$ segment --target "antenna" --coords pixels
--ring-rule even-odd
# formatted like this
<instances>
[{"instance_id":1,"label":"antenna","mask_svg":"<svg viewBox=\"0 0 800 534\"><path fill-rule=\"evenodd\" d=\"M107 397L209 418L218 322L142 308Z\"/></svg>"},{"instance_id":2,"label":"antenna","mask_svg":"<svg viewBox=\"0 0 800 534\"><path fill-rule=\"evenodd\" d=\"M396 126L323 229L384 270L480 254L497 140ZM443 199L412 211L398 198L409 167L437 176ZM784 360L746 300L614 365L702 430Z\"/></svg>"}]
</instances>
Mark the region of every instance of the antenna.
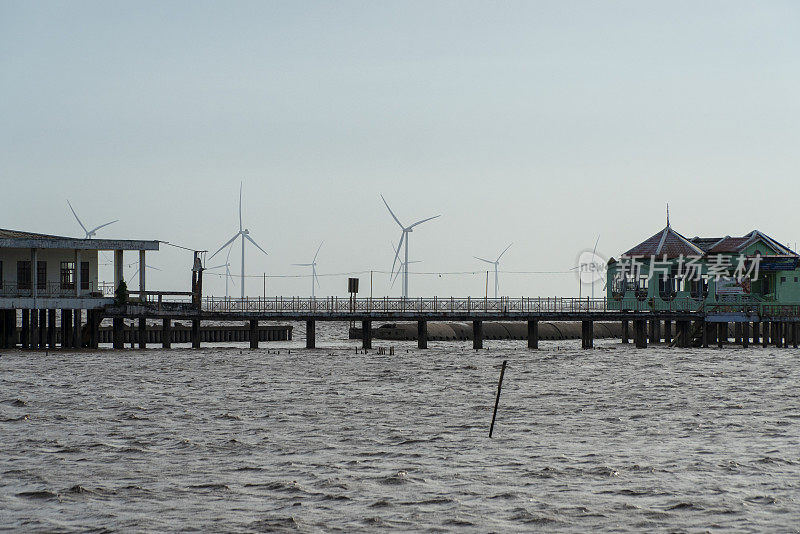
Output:
<instances>
[{"instance_id":1,"label":"antenna","mask_svg":"<svg viewBox=\"0 0 800 534\"><path fill-rule=\"evenodd\" d=\"M669 229L670 225L669 208L669 203L667 203L666 206L666 212L667 226Z\"/></svg>"}]
</instances>

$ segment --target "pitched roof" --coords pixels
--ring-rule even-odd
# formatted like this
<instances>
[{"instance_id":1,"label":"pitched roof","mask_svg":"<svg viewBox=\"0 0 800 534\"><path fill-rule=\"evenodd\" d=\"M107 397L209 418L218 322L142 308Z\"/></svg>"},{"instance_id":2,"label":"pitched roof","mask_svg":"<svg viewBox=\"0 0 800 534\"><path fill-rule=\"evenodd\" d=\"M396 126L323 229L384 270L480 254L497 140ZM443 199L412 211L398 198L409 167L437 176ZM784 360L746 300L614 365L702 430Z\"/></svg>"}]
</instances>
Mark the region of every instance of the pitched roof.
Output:
<instances>
[{"instance_id":1,"label":"pitched roof","mask_svg":"<svg viewBox=\"0 0 800 534\"><path fill-rule=\"evenodd\" d=\"M35 233L4 229L0 229L0 248L39 248L62 249L93 250L159 250L159 240L130 240L108 239L85 239Z\"/></svg>"},{"instance_id":2,"label":"pitched roof","mask_svg":"<svg viewBox=\"0 0 800 534\"><path fill-rule=\"evenodd\" d=\"M663 230L626 252L625 256L642 256L647 257L652 256L672 258L682 256L696 256L703 255L704 251L667 225Z\"/></svg>"}]
</instances>

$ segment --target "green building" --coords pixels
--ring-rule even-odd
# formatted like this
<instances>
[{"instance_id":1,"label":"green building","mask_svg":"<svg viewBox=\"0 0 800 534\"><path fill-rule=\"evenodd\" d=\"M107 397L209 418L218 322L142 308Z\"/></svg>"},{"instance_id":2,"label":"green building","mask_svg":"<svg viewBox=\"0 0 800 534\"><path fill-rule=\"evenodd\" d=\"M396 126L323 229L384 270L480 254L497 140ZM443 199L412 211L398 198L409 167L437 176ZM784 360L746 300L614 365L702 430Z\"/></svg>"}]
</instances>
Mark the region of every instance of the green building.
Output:
<instances>
[{"instance_id":1,"label":"green building","mask_svg":"<svg viewBox=\"0 0 800 534\"><path fill-rule=\"evenodd\" d=\"M618 259L609 259L607 274L607 295L609 308L623 310L682 310L693 311L727 305L753 305L754 309L762 305L800 305L800 255L756 229L743 237L701 238L686 238L668 225L664 229L626 252Z\"/></svg>"}]
</instances>

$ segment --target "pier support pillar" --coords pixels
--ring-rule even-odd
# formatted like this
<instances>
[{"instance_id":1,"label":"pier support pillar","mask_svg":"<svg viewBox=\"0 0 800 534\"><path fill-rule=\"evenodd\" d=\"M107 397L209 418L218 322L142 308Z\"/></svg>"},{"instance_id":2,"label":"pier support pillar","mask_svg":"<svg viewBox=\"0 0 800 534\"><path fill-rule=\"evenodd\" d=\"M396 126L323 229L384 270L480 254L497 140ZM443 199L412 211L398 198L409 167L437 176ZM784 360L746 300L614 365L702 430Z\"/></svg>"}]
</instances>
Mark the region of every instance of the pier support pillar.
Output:
<instances>
[{"instance_id":1,"label":"pier support pillar","mask_svg":"<svg viewBox=\"0 0 800 534\"><path fill-rule=\"evenodd\" d=\"M7 318L8 312L5 310L0 310L0 348L4 349L9 347L7 341L7 333L6 333L8 321Z\"/></svg>"},{"instance_id":2,"label":"pier support pillar","mask_svg":"<svg viewBox=\"0 0 800 534\"><path fill-rule=\"evenodd\" d=\"M251 349L257 349L259 345L258 332L258 320L249 320L249 341Z\"/></svg>"},{"instance_id":3,"label":"pier support pillar","mask_svg":"<svg viewBox=\"0 0 800 534\"><path fill-rule=\"evenodd\" d=\"M21 312L21 325L20 340L21 348L26 349L30 348L30 310L22 309Z\"/></svg>"},{"instance_id":4,"label":"pier support pillar","mask_svg":"<svg viewBox=\"0 0 800 534\"><path fill-rule=\"evenodd\" d=\"M719 348L723 348L723 345L728 342L728 322L721 322L717 324L717 342Z\"/></svg>"},{"instance_id":5,"label":"pier support pillar","mask_svg":"<svg viewBox=\"0 0 800 534\"><path fill-rule=\"evenodd\" d=\"M145 349L147 344L147 328L146 321L143 317L138 320L138 345L139 349Z\"/></svg>"},{"instance_id":6,"label":"pier support pillar","mask_svg":"<svg viewBox=\"0 0 800 534\"><path fill-rule=\"evenodd\" d=\"M623 320L622 323L622 334L621 341L624 345L625 344L629 343L629 339L630 335L629 330L629 321L627 320Z\"/></svg>"},{"instance_id":7,"label":"pier support pillar","mask_svg":"<svg viewBox=\"0 0 800 534\"><path fill-rule=\"evenodd\" d=\"M200 319L193 319L191 329L191 338L192 348L198 349L201 347L200 336ZM256 342L257 344L257 337ZM251 344L252 346L252 339Z\"/></svg>"},{"instance_id":8,"label":"pier support pillar","mask_svg":"<svg viewBox=\"0 0 800 534\"><path fill-rule=\"evenodd\" d=\"M664 334L663 338L665 343L669 344L672 340L672 321L670 320L665 320L664 323Z\"/></svg>"},{"instance_id":9,"label":"pier support pillar","mask_svg":"<svg viewBox=\"0 0 800 534\"><path fill-rule=\"evenodd\" d=\"M691 322L684 320L676 321L676 328L675 343L677 347L684 348L689 347L691 342L690 337L690 328Z\"/></svg>"},{"instance_id":10,"label":"pier support pillar","mask_svg":"<svg viewBox=\"0 0 800 534\"><path fill-rule=\"evenodd\" d=\"M18 342L17 337L17 314L16 309L11 309L7 311L6 320L7 318L6 337L7 340L6 345L9 348L14 348Z\"/></svg>"},{"instance_id":11,"label":"pier support pillar","mask_svg":"<svg viewBox=\"0 0 800 534\"><path fill-rule=\"evenodd\" d=\"M753 345L758 345L760 342L760 333L761 323L759 322L753 322L752 341Z\"/></svg>"},{"instance_id":12,"label":"pier support pillar","mask_svg":"<svg viewBox=\"0 0 800 534\"><path fill-rule=\"evenodd\" d=\"M417 322L418 344L418 349L428 349L428 324L426 320L421 320Z\"/></svg>"},{"instance_id":13,"label":"pier support pillar","mask_svg":"<svg viewBox=\"0 0 800 534\"><path fill-rule=\"evenodd\" d=\"M56 309L49 309L48 313L47 343L50 350L54 350L56 347Z\"/></svg>"},{"instance_id":14,"label":"pier support pillar","mask_svg":"<svg viewBox=\"0 0 800 534\"><path fill-rule=\"evenodd\" d=\"M306 349L314 349L316 345L315 342L316 335L315 334L315 320L306 320Z\"/></svg>"},{"instance_id":15,"label":"pier support pillar","mask_svg":"<svg viewBox=\"0 0 800 534\"><path fill-rule=\"evenodd\" d=\"M636 347L641 349L647 347L647 333L646 331L647 327L646 325L647 321L642 319L637 319L633 321L634 331L634 342Z\"/></svg>"},{"instance_id":16,"label":"pier support pillar","mask_svg":"<svg viewBox=\"0 0 800 534\"><path fill-rule=\"evenodd\" d=\"M742 340L742 324L741 322L738 322L734 323L734 343L737 344L741 344Z\"/></svg>"},{"instance_id":17,"label":"pier support pillar","mask_svg":"<svg viewBox=\"0 0 800 534\"><path fill-rule=\"evenodd\" d=\"M589 349L593 348L593 321L589 320L583 320L582 323L581 333L582 343L582 349Z\"/></svg>"},{"instance_id":18,"label":"pier support pillar","mask_svg":"<svg viewBox=\"0 0 800 534\"><path fill-rule=\"evenodd\" d=\"M703 321L702 334L702 345L704 348L708 348L710 343L711 333L712 328L711 327L712 325L706 321Z\"/></svg>"},{"instance_id":19,"label":"pier support pillar","mask_svg":"<svg viewBox=\"0 0 800 534\"><path fill-rule=\"evenodd\" d=\"M742 329L741 340L743 348L748 348L749 344L750 336L750 321L746 321L741 325Z\"/></svg>"},{"instance_id":20,"label":"pier support pillar","mask_svg":"<svg viewBox=\"0 0 800 534\"><path fill-rule=\"evenodd\" d=\"M100 336L99 330L102 319L102 316L99 310L87 310L87 315L86 326L88 335L87 338L88 347L96 350L99 346ZM80 310L78 316L80 317Z\"/></svg>"},{"instance_id":21,"label":"pier support pillar","mask_svg":"<svg viewBox=\"0 0 800 534\"><path fill-rule=\"evenodd\" d=\"M82 338L81 325L82 315L80 309L76 309L72 311L73 316L72 325L72 334L71 339L73 348L82 348ZM96 312L90 309L87 313L87 323L90 323L90 320ZM96 345L92 345L91 340L89 344L92 348L96 348Z\"/></svg>"},{"instance_id":22,"label":"pier support pillar","mask_svg":"<svg viewBox=\"0 0 800 534\"><path fill-rule=\"evenodd\" d=\"M800 343L800 339L797 338L800 336L800 329L798 323L792 323L792 327L793 337L792 341L793 345L793 348L798 348L798 344Z\"/></svg>"},{"instance_id":23,"label":"pier support pillar","mask_svg":"<svg viewBox=\"0 0 800 534\"><path fill-rule=\"evenodd\" d=\"M70 348L72 345L72 336L73 332L72 321L72 310L68 309L61 309L61 345L62 349Z\"/></svg>"},{"instance_id":24,"label":"pier support pillar","mask_svg":"<svg viewBox=\"0 0 800 534\"><path fill-rule=\"evenodd\" d=\"M651 319L648 324L648 337L650 343L655 343L659 341L656 331L656 325L657 321Z\"/></svg>"},{"instance_id":25,"label":"pier support pillar","mask_svg":"<svg viewBox=\"0 0 800 534\"><path fill-rule=\"evenodd\" d=\"M162 328L161 332L162 340L162 348L167 349L171 348L172 334L172 324L170 318L163 318L162 323Z\"/></svg>"},{"instance_id":26,"label":"pier support pillar","mask_svg":"<svg viewBox=\"0 0 800 534\"><path fill-rule=\"evenodd\" d=\"M483 321L473 321L473 348L477 350L483 348Z\"/></svg>"},{"instance_id":27,"label":"pier support pillar","mask_svg":"<svg viewBox=\"0 0 800 534\"><path fill-rule=\"evenodd\" d=\"M33 308L30 312L30 324L29 345L31 349L37 349L39 346L39 338L38 334L39 328L39 311Z\"/></svg>"},{"instance_id":28,"label":"pier support pillar","mask_svg":"<svg viewBox=\"0 0 800 534\"><path fill-rule=\"evenodd\" d=\"M113 349L120 349L124 348L124 322L122 318L115 318L112 320L113 330Z\"/></svg>"},{"instance_id":29,"label":"pier support pillar","mask_svg":"<svg viewBox=\"0 0 800 534\"><path fill-rule=\"evenodd\" d=\"M790 336L789 327L790 323L786 322L780 323L781 335L783 343L782 344L783 348L789 348Z\"/></svg>"},{"instance_id":30,"label":"pier support pillar","mask_svg":"<svg viewBox=\"0 0 800 534\"><path fill-rule=\"evenodd\" d=\"M761 321L761 339L763 348L768 348L770 341L770 323L766 321Z\"/></svg>"},{"instance_id":31,"label":"pier support pillar","mask_svg":"<svg viewBox=\"0 0 800 534\"><path fill-rule=\"evenodd\" d=\"M372 321L368 320L362 320L362 348L366 350L372 348Z\"/></svg>"},{"instance_id":32,"label":"pier support pillar","mask_svg":"<svg viewBox=\"0 0 800 534\"><path fill-rule=\"evenodd\" d=\"M39 348L41 349L47 347L47 310L42 308L39 312Z\"/></svg>"},{"instance_id":33,"label":"pier support pillar","mask_svg":"<svg viewBox=\"0 0 800 534\"><path fill-rule=\"evenodd\" d=\"M538 349L539 343L539 320L529 320L527 324L527 328L528 346L529 349Z\"/></svg>"}]
</instances>

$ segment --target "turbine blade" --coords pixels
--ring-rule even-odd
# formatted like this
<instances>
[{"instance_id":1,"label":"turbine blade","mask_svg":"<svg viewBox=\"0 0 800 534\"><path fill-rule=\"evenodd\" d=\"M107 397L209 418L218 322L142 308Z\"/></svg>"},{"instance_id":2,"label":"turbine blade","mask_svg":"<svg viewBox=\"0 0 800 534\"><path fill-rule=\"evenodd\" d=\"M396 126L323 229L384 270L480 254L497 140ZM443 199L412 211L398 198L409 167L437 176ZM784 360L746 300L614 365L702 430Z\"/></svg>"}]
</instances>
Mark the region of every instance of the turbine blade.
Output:
<instances>
[{"instance_id":1,"label":"turbine blade","mask_svg":"<svg viewBox=\"0 0 800 534\"><path fill-rule=\"evenodd\" d=\"M316 273L313 273L313 275L316 281L318 289L319 288L321 288L320 281L319 283L319 278Z\"/></svg>"},{"instance_id":2,"label":"turbine blade","mask_svg":"<svg viewBox=\"0 0 800 534\"><path fill-rule=\"evenodd\" d=\"M89 232L81 221L77 215L70 202L67 200L69 206L74 216L79 223L79 224L87 235Z\"/></svg>"},{"instance_id":3,"label":"turbine blade","mask_svg":"<svg viewBox=\"0 0 800 534\"><path fill-rule=\"evenodd\" d=\"M100 229L111 224L112 224L119 221L117 220L113 220L115 221L111 221L97 227L90 231L91 232L95 232Z\"/></svg>"},{"instance_id":4,"label":"turbine blade","mask_svg":"<svg viewBox=\"0 0 800 534\"><path fill-rule=\"evenodd\" d=\"M408 227L408 229L410 229L416 226L433 219L440 217L442 215L438 215L436 216L430 217L419 221L415 223Z\"/></svg>"},{"instance_id":5,"label":"turbine blade","mask_svg":"<svg viewBox=\"0 0 800 534\"><path fill-rule=\"evenodd\" d=\"M500 259L501 257L505 254L505 252L512 246L513 242L506 247L498 257L497 260L498 263Z\"/></svg>"},{"instance_id":6,"label":"turbine blade","mask_svg":"<svg viewBox=\"0 0 800 534\"><path fill-rule=\"evenodd\" d=\"M318 254L324 242L324 239L320 244L316 252L312 261L312 263L316 261Z\"/></svg>"},{"instance_id":7,"label":"turbine blade","mask_svg":"<svg viewBox=\"0 0 800 534\"><path fill-rule=\"evenodd\" d=\"M402 224L396 216L391 209L382 194L381 197L383 201L390 213L393 218L401 228L405 229Z\"/></svg>"},{"instance_id":8,"label":"turbine blade","mask_svg":"<svg viewBox=\"0 0 800 534\"><path fill-rule=\"evenodd\" d=\"M208 268L205 268L205 270L212 270L221 268L226 267L226 264L223 264Z\"/></svg>"},{"instance_id":9,"label":"turbine blade","mask_svg":"<svg viewBox=\"0 0 800 534\"><path fill-rule=\"evenodd\" d=\"M494 264L495 262L475 256L473 256L474 258L487 263Z\"/></svg>"},{"instance_id":10,"label":"turbine blade","mask_svg":"<svg viewBox=\"0 0 800 534\"><path fill-rule=\"evenodd\" d=\"M401 238L397 247L392 267L391 271L394 272L394 270L399 254L401 248L406 235L406 231L402 231Z\"/></svg>"},{"instance_id":11,"label":"turbine blade","mask_svg":"<svg viewBox=\"0 0 800 534\"><path fill-rule=\"evenodd\" d=\"M268 255L268 253L260 246L247 234L243 234L245 238L249 241L266 255Z\"/></svg>"},{"instance_id":12,"label":"turbine blade","mask_svg":"<svg viewBox=\"0 0 800 534\"><path fill-rule=\"evenodd\" d=\"M161 271L161 269L153 266L147 265L146 264L146 268L152 269L154 270Z\"/></svg>"},{"instance_id":13,"label":"turbine blade","mask_svg":"<svg viewBox=\"0 0 800 534\"><path fill-rule=\"evenodd\" d=\"M240 232L235 235L227 242L223 245L213 254L208 258L208 260L212 259L214 256L226 247L232 243L240 236L241 232Z\"/></svg>"},{"instance_id":14,"label":"turbine blade","mask_svg":"<svg viewBox=\"0 0 800 534\"><path fill-rule=\"evenodd\" d=\"M308 263L295 263L290 265L297 266L311 266L314 264Z\"/></svg>"},{"instance_id":15,"label":"turbine blade","mask_svg":"<svg viewBox=\"0 0 800 534\"><path fill-rule=\"evenodd\" d=\"M593 257L596 253L597 245L598 245L600 237L600 235L599 234L595 244L593 251Z\"/></svg>"},{"instance_id":16,"label":"turbine blade","mask_svg":"<svg viewBox=\"0 0 800 534\"><path fill-rule=\"evenodd\" d=\"M240 232L241 232L243 228L242 219L242 187L243 183L241 181L240 184L240 188L239 209L239 214Z\"/></svg>"}]
</instances>

